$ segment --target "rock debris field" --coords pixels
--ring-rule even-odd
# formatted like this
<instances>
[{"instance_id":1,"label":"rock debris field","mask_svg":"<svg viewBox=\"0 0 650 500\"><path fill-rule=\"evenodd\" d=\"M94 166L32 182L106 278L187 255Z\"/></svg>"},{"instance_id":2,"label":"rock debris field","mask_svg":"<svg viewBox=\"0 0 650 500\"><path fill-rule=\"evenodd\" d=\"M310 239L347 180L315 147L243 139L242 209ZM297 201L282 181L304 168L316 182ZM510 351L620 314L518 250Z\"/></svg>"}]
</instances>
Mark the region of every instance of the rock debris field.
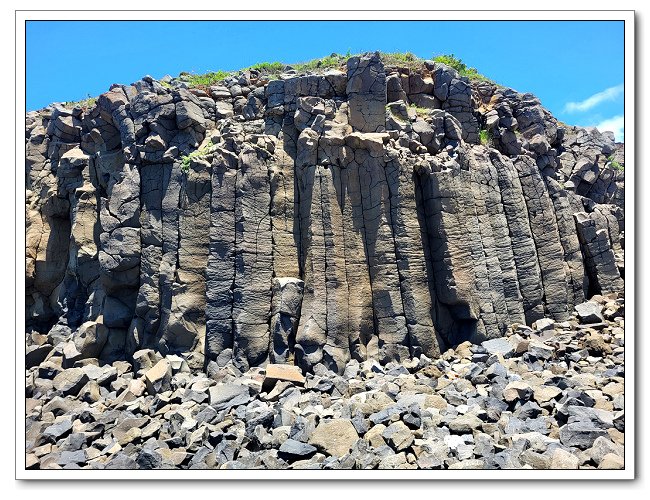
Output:
<instances>
[{"instance_id":1,"label":"rock debris field","mask_svg":"<svg viewBox=\"0 0 650 500\"><path fill-rule=\"evenodd\" d=\"M130 85L115 84L99 97L79 103L53 105L26 114L26 314L26 469L374 469L619 469L624 467L624 345L625 153L612 133L562 124L533 96L467 73L454 57L431 61L374 52L351 57L331 56L312 65L255 67L231 73L142 79Z\"/></svg>"},{"instance_id":2,"label":"rock debris field","mask_svg":"<svg viewBox=\"0 0 650 500\"><path fill-rule=\"evenodd\" d=\"M532 327L514 324L505 337L473 345L466 341L435 360L423 356L401 363L349 362L341 376L318 364L306 377L293 365L270 365L241 373L230 359L210 365L208 373L192 373L182 358L171 354L164 358L149 350L136 351L133 364L121 360L106 366L91 358L62 369L59 355L37 364L38 346L30 351L26 402L27 468L62 469L376 469L621 469L624 465L624 299L616 296L596 297L578 307L575 319L559 323L540 318ZM54 352L63 350L63 342L44 338L55 343ZM67 334L61 329L59 340Z\"/></svg>"}]
</instances>

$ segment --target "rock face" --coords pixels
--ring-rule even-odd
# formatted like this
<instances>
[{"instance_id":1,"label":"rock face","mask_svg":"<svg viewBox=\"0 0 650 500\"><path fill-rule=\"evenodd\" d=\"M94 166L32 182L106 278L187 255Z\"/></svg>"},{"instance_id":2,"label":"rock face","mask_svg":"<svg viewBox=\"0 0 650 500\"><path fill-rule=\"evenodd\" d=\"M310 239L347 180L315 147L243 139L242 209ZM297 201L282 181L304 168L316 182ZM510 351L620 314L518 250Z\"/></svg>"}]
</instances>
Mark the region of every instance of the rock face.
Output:
<instances>
[{"instance_id":1,"label":"rock face","mask_svg":"<svg viewBox=\"0 0 650 500\"><path fill-rule=\"evenodd\" d=\"M534 96L484 82L471 82L447 66L427 61L419 70L385 66L378 52L351 58L343 70L307 75L288 74L270 82L252 69L207 89L189 89L182 83L164 85L148 76L131 85L113 85L91 109L51 107L26 116L26 317L30 333L55 336L68 327L67 363L95 357L107 362L129 359L136 352L149 349L162 356L181 354L190 370L223 368L230 360L241 370L267 363L294 363L308 371L320 364L340 374L351 360L404 361L418 356L437 357L450 346L502 337L511 323L529 324L546 317L561 323L571 318L575 307L593 295L622 291L624 174L610 160L624 161L610 134L560 125ZM166 368L148 383L165 388L172 368ZM479 144L479 129L488 131L490 146Z\"/></svg>"}]
</instances>

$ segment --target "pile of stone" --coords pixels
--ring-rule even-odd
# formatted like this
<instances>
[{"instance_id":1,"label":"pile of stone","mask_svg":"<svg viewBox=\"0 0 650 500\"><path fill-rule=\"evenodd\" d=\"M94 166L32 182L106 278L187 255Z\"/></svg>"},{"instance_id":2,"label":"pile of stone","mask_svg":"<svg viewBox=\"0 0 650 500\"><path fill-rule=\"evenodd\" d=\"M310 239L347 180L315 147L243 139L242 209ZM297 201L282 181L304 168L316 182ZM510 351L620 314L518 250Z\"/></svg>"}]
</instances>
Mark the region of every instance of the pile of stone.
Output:
<instances>
[{"instance_id":1,"label":"pile of stone","mask_svg":"<svg viewBox=\"0 0 650 500\"><path fill-rule=\"evenodd\" d=\"M136 351L131 362L119 361L103 365L96 357L72 361L65 355L78 332L67 332L57 325L47 335L29 334L26 361L26 467L34 469L369 469L619 469L624 467L624 299L621 293L597 297L577 306L572 320L561 322L541 318L530 327L512 324L507 336L472 345L466 341L433 360L423 356L405 362L382 365L373 360L349 362L341 376L317 364L312 373L302 374L297 366L272 364L240 372L231 359L222 366L212 361L205 372L190 369L186 360L176 355L162 356L151 350Z\"/></svg>"}]
</instances>

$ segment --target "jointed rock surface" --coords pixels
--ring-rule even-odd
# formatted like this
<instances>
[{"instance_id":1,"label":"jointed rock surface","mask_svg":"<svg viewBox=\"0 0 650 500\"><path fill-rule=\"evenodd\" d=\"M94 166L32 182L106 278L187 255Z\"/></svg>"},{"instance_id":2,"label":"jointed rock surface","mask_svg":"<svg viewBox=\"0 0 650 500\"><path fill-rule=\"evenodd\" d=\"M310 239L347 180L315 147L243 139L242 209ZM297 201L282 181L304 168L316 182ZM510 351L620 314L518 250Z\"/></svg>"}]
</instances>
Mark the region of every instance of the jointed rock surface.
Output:
<instances>
[{"instance_id":1,"label":"jointed rock surface","mask_svg":"<svg viewBox=\"0 0 650 500\"><path fill-rule=\"evenodd\" d=\"M417 69L385 65L378 52L350 58L344 68L311 74L285 73L273 81L251 69L209 88L190 88L178 79L164 84L148 76L131 85L114 85L89 109L53 106L26 116L26 318L27 466L42 468L285 468L514 468L622 467L624 186L623 150L610 133L561 125L533 96L487 82L469 81L444 64L426 61Z\"/></svg>"}]
</instances>

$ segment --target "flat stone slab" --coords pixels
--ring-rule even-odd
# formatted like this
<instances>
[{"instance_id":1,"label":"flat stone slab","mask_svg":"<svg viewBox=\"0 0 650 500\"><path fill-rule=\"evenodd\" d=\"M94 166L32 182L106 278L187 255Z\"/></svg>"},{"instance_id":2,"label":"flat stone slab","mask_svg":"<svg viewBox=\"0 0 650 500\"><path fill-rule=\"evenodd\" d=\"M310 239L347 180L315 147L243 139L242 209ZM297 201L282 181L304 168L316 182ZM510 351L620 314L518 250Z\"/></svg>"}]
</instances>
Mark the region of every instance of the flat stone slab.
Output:
<instances>
[{"instance_id":1,"label":"flat stone slab","mask_svg":"<svg viewBox=\"0 0 650 500\"><path fill-rule=\"evenodd\" d=\"M297 385L304 385L306 379L302 373L301 369L298 366L286 364L268 364L266 368L266 372L263 384L263 389L268 391L279 381L284 381L291 382Z\"/></svg>"}]
</instances>

